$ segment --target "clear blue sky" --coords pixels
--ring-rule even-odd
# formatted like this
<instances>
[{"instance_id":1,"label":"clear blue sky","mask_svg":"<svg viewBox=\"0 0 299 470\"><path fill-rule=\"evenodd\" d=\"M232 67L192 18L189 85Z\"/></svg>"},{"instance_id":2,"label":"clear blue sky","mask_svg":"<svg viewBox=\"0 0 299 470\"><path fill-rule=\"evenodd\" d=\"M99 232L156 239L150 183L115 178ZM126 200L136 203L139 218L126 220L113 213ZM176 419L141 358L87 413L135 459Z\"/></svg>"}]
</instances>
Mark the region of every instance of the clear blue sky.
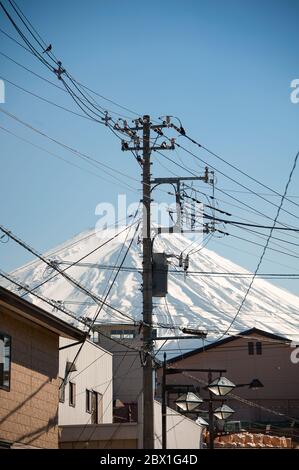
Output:
<instances>
[{"instance_id":1,"label":"clear blue sky","mask_svg":"<svg viewBox=\"0 0 299 470\"><path fill-rule=\"evenodd\" d=\"M89 0L85 2L65 0L46 2L17 0L20 6L46 41L52 43L54 53L73 76L100 93L140 113L155 117L168 114L180 117L186 130L199 141L248 173L279 191L283 190L295 155L299 148L299 106L290 102L290 82L299 76L298 45L298 26L299 2L294 0L233 1L171 0L150 2ZM115 202L118 192L124 192L117 183L113 185L53 158L5 133L0 128L1 148L1 168L0 177L1 199L0 219L3 224L42 252L96 224L95 207L101 201ZM6 82L6 102L1 107L58 139L139 179L141 170L130 154L121 152L119 141L105 128L62 111L27 95ZM0 56L1 76L58 103L76 109L69 97ZM224 240L212 240L208 247L250 269L255 268L261 248L228 237ZM66 159L90 169L70 154L0 113L0 125ZM54 82L56 78L27 52L1 34L0 51ZM299 272L298 258L268 252L262 268L264 272ZM11 243L0 245L0 262L3 269L10 270L29 260L28 254ZM192 150L225 173L259 192L265 191L212 157L191 146ZM276 208L248 194L231 192L233 196L274 217ZM267 221L230 206L229 197L219 194L219 205L235 214L259 222ZM197 162L183 152L170 156L198 171ZM299 173L297 169L289 193L299 205ZM226 190L243 190L218 174L218 186ZM5 16L0 12L0 27L20 40ZM167 173L160 164L161 157L154 156L153 174L164 177ZM280 220L299 228L299 219L282 213ZM298 294L299 280L279 283ZM286 203L284 207L299 217L299 207ZM238 229L233 229L231 233L262 242ZM277 237L286 238L299 244L299 235L291 238L279 233ZM100 105L113 110L118 109L99 98ZM137 201L140 195L128 192L129 201ZM299 247L281 244L286 247L299 255ZM167 162L168 167L177 174L183 171ZM275 202L279 199L272 195L266 197ZM129 182L137 189L139 183Z\"/></svg>"}]
</instances>

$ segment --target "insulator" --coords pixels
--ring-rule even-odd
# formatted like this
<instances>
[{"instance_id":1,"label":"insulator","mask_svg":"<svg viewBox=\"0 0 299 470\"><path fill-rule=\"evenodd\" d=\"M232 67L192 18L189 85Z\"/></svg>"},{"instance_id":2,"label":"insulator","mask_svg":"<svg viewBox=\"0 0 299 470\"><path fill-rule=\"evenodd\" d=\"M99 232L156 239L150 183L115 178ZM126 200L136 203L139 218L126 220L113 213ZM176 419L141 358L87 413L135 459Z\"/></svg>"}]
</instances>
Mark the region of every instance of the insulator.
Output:
<instances>
[{"instance_id":1,"label":"insulator","mask_svg":"<svg viewBox=\"0 0 299 470\"><path fill-rule=\"evenodd\" d=\"M189 255L187 255L184 261L184 270L187 271L189 267Z\"/></svg>"},{"instance_id":2,"label":"insulator","mask_svg":"<svg viewBox=\"0 0 299 470\"><path fill-rule=\"evenodd\" d=\"M179 257L179 267L182 267L183 265L183 254L181 253Z\"/></svg>"}]
</instances>

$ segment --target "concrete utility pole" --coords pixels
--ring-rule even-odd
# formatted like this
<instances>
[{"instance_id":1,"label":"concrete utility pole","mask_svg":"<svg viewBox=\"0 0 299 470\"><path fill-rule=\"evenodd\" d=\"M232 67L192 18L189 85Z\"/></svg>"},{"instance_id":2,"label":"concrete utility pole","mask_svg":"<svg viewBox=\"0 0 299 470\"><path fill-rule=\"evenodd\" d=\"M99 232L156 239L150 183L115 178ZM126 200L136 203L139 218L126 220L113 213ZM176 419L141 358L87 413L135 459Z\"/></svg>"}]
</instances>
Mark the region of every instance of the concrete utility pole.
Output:
<instances>
[{"instance_id":1,"label":"concrete utility pole","mask_svg":"<svg viewBox=\"0 0 299 470\"><path fill-rule=\"evenodd\" d=\"M153 437L154 435L153 384L152 358L151 353L153 348L152 333L152 258L151 235L151 177L150 168L151 164L150 159L150 117L147 115L143 117L143 171L142 175L143 193L143 318L144 322L143 331L143 339L145 355L143 373L143 447L146 449L154 449Z\"/></svg>"},{"instance_id":2,"label":"concrete utility pole","mask_svg":"<svg viewBox=\"0 0 299 470\"><path fill-rule=\"evenodd\" d=\"M143 208L143 311L143 349L144 353L143 366L143 449L154 449L154 412L153 389L153 361L152 357L153 345L152 322L152 250L151 227L151 152L154 150L174 150L174 139L168 146L165 141L160 145L150 146L150 138L151 130L155 131L158 135L163 135L161 128L170 127L169 122L153 125L150 121L150 116L144 114L143 119L135 119L135 127L129 127L125 121L123 129L119 125L117 129L129 135L135 144L131 146L125 141L122 142L122 150L127 151L133 151L137 152L142 151L142 158L138 159L142 166ZM140 130L142 133L142 144L140 145L140 138L136 135Z\"/></svg>"},{"instance_id":3,"label":"concrete utility pole","mask_svg":"<svg viewBox=\"0 0 299 470\"><path fill-rule=\"evenodd\" d=\"M209 416L209 447L210 449L214 449L214 418L213 411L214 413L213 406L213 394L210 390L209 393L209 403L208 401L209 409L208 408ZM208 373L208 383L210 384L212 381L212 373L210 370Z\"/></svg>"},{"instance_id":4,"label":"concrete utility pole","mask_svg":"<svg viewBox=\"0 0 299 470\"><path fill-rule=\"evenodd\" d=\"M198 177L184 177L151 179L151 155L152 151L163 150L175 150L175 139L167 139L169 143L163 141L160 145L156 144L158 138L164 136L161 128L169 128L174 127L169 117L160 124L152 124L148 115L144 115L143 118L139 118L133 121L135 126L129 126L127 122L123 120L123 127L116 123L114 128L130 137L130 142L126 140L122 140L122 151L132 151L142 167L142 182L143 194L142 198L143 208L143 314L143 449L154 449L154 412L153 389L153 359L152 355L153 349L152 312L153 284L153 255L151 231L151 192L153 188L161 184L172 184L176 186L176 199L177 207L181 207L180 192L180 185L181 181L191 181L202 180L209 183L209 173L207 167L204 176ZM178 222L175 227L170 227L169 232L171 234L176 227L180 233L181 229L181 217L180 210L178 210ZM156 138L153 146L151 146L151 130L155 133ZM166 231L162 229L155 232L160 233ZM137 154L142 151L142 158Z\"/></svg>"}]
</instances>

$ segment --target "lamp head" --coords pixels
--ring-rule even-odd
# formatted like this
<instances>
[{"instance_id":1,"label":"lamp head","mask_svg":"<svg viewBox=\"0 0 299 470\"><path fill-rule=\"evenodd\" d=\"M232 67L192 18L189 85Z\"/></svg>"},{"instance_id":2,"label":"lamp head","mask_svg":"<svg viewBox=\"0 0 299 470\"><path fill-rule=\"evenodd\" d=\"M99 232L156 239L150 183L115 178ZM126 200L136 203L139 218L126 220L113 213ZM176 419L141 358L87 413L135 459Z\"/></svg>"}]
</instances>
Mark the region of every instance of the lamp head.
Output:
<instances>
[{"instance_id":1,"label":"lamp head","mask_svg":"<svg viewBox=\"0 0 299 470\"><path fill-rule=\"evenodd\" d=\"M209 390L214 394L218 396L224 396L231 392L235 387L235 385L231 381L226 378L222 376L220 376L206 387Z\"/></svg>"},{"instance_id":2,"label":"lamp head","mask_svg":"<svg viewBox=\"0 0 299 470\"><path fill-rule=\"evenodd\" d=\"M249 388L253 390L256 390L260 388L262 388L265 386L257 379L253 379L249 385Z\"/></svg>"},{"instance_id":3,"label":"lamp head","mask_svg":"<svg viewBox=\"0 0 299 470\"><path fill-rule=\"evenodd\" d=\"M234 412L230 407L224 404L223 405L215 410L214 415L216 417L219 419L224 420L231 416Z\"/></svg>"},{"instance_id":4,"label":"lamp head","mask_svg":"<svg viewBox=\"0 0 299 470\"><path fill-rule=\"evenodd\" d=\"M195 411L198 406L203 402L203 399L192 392L189 392L182 395L176 400L176 404L181 410L189 412Z\"/></svg>"}]
</instances>

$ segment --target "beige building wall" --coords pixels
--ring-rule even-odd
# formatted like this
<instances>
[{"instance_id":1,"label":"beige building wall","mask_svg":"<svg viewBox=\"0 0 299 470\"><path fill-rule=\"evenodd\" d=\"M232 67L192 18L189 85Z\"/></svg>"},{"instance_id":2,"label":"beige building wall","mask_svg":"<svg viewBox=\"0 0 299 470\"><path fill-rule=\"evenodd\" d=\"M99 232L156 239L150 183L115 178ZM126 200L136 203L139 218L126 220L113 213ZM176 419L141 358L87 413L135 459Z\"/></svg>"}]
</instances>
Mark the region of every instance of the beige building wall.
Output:
<instances>
[{"instance_id":1,"label":"beige building wall","mask_svg":"<svg viewBox=\"0 0 299 470\"><path fill-rule=\"evenodd\" d=\"M11 370L10 391L0 389L0 440L25 443L33 447L52 448L58 448L58 346L59 336L42 327L35 326L30 322L19 318L9 313L1 305L0 310L0 331L11 336L12 340L11 349Z\"/></svg>"},{"instance_id":2,"label":"beige building wall","mask_svg":"<svg viewBox=\"0 0 299 470\"><path fill-rule=\"evenodd\" d=\"M288 344L283 344L259 334L253 334L250 339L238 338L232 341L171 363L169 367L186 369L191 368L205 368L226 369L227 371L224 375L235 384L245 384L256 378L263 382L264 388L252 391L248 387L236 388L233 393L259 405L295 418L299 418L299 364L293 364L289 358L292 350ZM230 419L249 421L282 421L287 419L283 416L279 416L257 407L251 407L234 399L229 399L227 404L237 412ZM207 398L207 393L201 389L204 385L189 377L185 374L167 375L167 384L193 384L201 388L200 394ZM262 341L262 355L248 355L248 342L255 342ZM207 382L207 373L189 372L190 375ZM161 370L158 370L158 382L161 382ZM212 375L216 378L217 374Z\"/></svg>"}]
</instances>

